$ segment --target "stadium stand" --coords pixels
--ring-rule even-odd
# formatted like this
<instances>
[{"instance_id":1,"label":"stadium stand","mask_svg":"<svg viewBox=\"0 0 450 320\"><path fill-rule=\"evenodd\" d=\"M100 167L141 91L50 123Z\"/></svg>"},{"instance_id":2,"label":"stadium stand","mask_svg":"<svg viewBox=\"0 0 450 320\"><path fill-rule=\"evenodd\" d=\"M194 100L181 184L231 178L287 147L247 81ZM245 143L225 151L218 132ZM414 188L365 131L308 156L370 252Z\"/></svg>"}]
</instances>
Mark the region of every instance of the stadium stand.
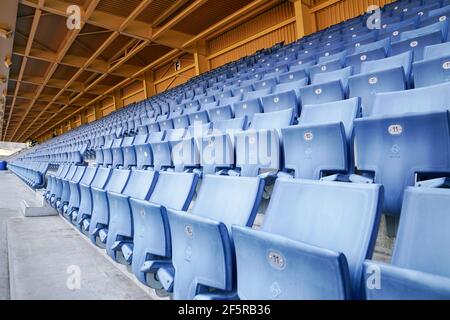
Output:
<instances>
[{"instance_id":1,"label":"stadium stand","mask_svg":"<svg viewBox=\"0 0 450 320\"><path fill-rule=\"evenodd\" d=\"M401 0L382 7L380 30L369 30L366 24L371 12L340 23L287 44L279 44L219 67L145 100L133 103L102 118L39 144L9 161L7 168L35 190L43 190L44 200L117 263L127 265L141 283L175 299L320 299L450 299L450 253L449 249L450 207L450 54L450 1ZM394 254L390 263L377 262L373 256L382 214L399 223ZM257 223L257 213L262 217L262 226ZM377 289L376 275L383 286Z\"/></svg>"}]
</instances>

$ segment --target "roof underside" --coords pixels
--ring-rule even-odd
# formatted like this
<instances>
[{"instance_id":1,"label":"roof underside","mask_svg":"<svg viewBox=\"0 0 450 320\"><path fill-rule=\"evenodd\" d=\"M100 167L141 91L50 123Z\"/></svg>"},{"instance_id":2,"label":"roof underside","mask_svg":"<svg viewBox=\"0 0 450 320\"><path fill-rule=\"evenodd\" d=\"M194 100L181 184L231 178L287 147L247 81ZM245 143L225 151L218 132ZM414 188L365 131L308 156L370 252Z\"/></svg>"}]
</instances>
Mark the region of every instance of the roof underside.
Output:
<instances>
[{"instance_id":1,"label":"roof underside","mask_svg":"<svg viewBox=\"0 0 450 320\"><path fill-rule=\"evenodd\" d=\"M205 39L221 30L227 30L245 16L250 18L253 10L243 11L256 2L258 6L281 3L277 0L121 0L4 0L17 4L17 10L9 76L6 87L6 99L2 129L0 124L0 140L11 141L24 141L31 137L35 137L46 128L45 121L50 118L55 123L65 118L98 97L106 97L111 94L110 89L122 83L126 80L141 79L145 71L154 69L187 52L193 52L198 40ZM67 23L68 17L67 10L70 5L78 5L82 13L81 29L68 30ZM221 21L235 15L235 19L224 25ZM2 0L0 7L6 6ZM241 9L242 15L236 15Z\"/></svg>"}]
</instances>

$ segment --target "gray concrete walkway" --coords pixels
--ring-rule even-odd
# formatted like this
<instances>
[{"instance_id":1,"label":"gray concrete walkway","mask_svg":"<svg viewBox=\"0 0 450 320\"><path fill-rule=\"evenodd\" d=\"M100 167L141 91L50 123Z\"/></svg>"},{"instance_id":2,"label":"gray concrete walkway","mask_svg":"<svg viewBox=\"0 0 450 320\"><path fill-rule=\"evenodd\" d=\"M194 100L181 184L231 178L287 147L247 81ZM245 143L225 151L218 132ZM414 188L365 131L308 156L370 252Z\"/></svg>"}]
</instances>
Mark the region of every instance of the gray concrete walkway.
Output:
<instances>
[{"instance_id":1,"label":"gray concrete walkway","mask_svg":"<svg viewBox=\"0 0 450 320\"><path fill-rule=\"evenodd\" d=\"M20 211L20 200L25 200L29 203L39 202L35 193L30 189L19 179L10 173L0 172L0 299L87 299L91 300L108 299L151 299L150 291L137 284L124 270L117 266L104 254L84 239L82 235L75 230L59 216L35 218L24 218Z\"/></svg>"}]
</instances>

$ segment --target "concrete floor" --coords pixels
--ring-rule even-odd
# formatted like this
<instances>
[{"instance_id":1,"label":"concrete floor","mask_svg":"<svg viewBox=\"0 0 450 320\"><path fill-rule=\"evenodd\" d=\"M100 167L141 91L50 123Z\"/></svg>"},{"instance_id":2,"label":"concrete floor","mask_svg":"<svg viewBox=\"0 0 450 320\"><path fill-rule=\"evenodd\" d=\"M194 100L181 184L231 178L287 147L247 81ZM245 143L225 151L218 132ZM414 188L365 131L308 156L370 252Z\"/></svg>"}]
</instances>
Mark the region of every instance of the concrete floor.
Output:
<instances>
[{"instance_id":1,"label":"concrete floor","mask_svg":"<svg viewBox=\"0 0 450 320\"><path fill-rule=\"evenodd\" d=\"M110 299L114 300L131 299L151 299L156 297L150 290L138 284L123 266L119 266L113 262L100 250L92 246L86 239L59 216L32 218L23 217L20 210L20 202L25 199L29 204L39 203L38 195L30 189L19 179L10 172L0 172L0 299L50 299L67 300L86 299L91 300Z\"/></svg>"}]
</instances>

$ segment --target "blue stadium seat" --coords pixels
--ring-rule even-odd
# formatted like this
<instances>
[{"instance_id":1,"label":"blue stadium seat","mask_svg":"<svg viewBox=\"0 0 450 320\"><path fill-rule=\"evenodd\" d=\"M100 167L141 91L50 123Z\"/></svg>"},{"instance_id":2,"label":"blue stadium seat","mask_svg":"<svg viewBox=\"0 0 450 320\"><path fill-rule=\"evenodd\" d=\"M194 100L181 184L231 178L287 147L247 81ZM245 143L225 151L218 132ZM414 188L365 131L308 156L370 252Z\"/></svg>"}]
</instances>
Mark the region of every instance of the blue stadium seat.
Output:
<instances>
[{"instance_id":1,"label":"blue stadium seat","mask_svg":"<svg viewBox=\"0 0 450 320\"><path fill-rule=\"evenodd\" d=\"M137 136L135 141L136 161L136 165L138 169L147 169L153 167L153 154L151 144L154 143L161 142L165 136L165 132L153 132L148 135L146 140L142 140L144 139L143 135L142 137Z\"/></svg>"},{"instance_id":2,"label":"blue stadium seat","mask_svg":"<svg viewBox=\"0 0 450 320\"><path fill-rule=\"evenodd\" d=\"M335 71L317 74L313 77L311 85L304 87L300 89L301 101L301 105L316 104L342 100L346 97L348 89L348 79L352 74L352 67L348 67L343 69Z\"/></svg>"},{"instance_id":3,"label":"blue stadium seat","mask_svg":"<svg viewBox=\"0 0 450 320\"><path fill-rule=\"evenodd\" d=\"M266 96L261 98L262 103L264 112L266 113L288 109L293 109L295 118L299 114L299 110L297 98L295 91L288 91L284 92Z\"/></svg>"},{"instance_id":4,"label":"blue stadium seat","mask_svg":"<svg viewBox=\"0 0 450 320\"><path fill-rule=\"evenodd\" d=\"M319 179L325 176L338 173L352 173L352 153L350 152L352 144L353 126L353 120L357 117L360 107L360 98L354 98L352 99L318 105L314 105L304 106L302 113L300 117L298 126L292 126L281 130L283 139L285 168L287 172L292 172L295 178L306 179Z\"/></svg>"},{"instance_id":5,"label":"blue stadium seat","mask_svg":"<svg viewBox=\"0 0 450 320\"><path fill-rule=\"evenodd\" d=\"M349 97L361 97L363 106L363 116L367 116L369 114L373 104L374 95L377 93L403 90L407 88L407 84L410 78L413 55L412 51L407 52L394 56L379 60L364 62L361 67L361 72L359 75L355 75L349 78Z\"/></svg>"},{"instance_id":6,"label":"blue stadium seat","mask_svg":"<svg viewBox=\"0 0 450 320\"><path fill-rule=\"evenodd\" d=\"M232 105L224 105L226 106L222 106L211 109L208 110L208 116L211 122L217 121L230 119L233 118L233 110L231 106Z\"/></svg>"},{"instance_id":7,"label":"blue stadium seat","mask_svg":"<svg viewBox=\"0 0 450 320\"><path fill-rule=\"evenodd\" d=\"M364 260L372 256L381 215L382 187L378 185L359 184L290 179L281 178L276 181L274 190L260 231L236 226L232 228L236 254L238 282L238 294L241 299L260 300L267 299L318 300L363 299L362 273Z\"/></svg>"},{"instance_id":8,"label":"blue stadium seat","mask_svg":"<svg viewBox=\"0 0 450 320\"><path fill-rule=\"evenodd\" d=\"M173 167L173 164L171 156L171 150L173 142L180 141L184 136L187 130L183 129L170 129L172 130L167 130L163 141L159 141L150 143L152 152L153 164L153 169L157 171L164 170L168 169Z\"/></svg>"},{"instance_id":9,"label":"blue stadium seat","mask_svg":"<svg viewBox=\"0 0 450 320\"><path fill-rule=\"evenodd\" d=\"M130 198L141 200L148 200L154 189L158 176L158 172L150 171L133 170L130 174L129 179L123 192L119 193L108 191L107 195L109 214L109 221L106 242L106 253L114 260L126 264L131 264L133 249L133 240L134 230L130 202ZM106 232L103 229L103 234Z\"/></svg>"},{"instance_id":10,"label":"blue stadium seat","mask_svg":"<svg viewBox=\"0 0 450 320\"><path fill-rule=\"evenodd\" d=\"M400 215L403 192L406 187L414 185L416 181L426 174L442 174L450 172L450 127L449 111L440 112L420 113L413 114L409 113L396 115L378 116L360 119L356 119L354 123L355 139L356 166L366 177L385 187L384 213L394 216ZM395 100L391 100L390 105L397 104Z\"/></svg>"},{"instance_id":11,"label":"blue stadium seat","mask_svg":"<svg viewBox=\"0 0 450 320\"><path fill-rule=\"evenodd\" d=\"M80 186L82 184L88 186L90 186L97 172L98 168L90 166L86 168L86 169L80 182L74 181L69 181L70 197L68 205L64 207L63 212L63 216L70 221L72 221L72 213L80 208L81 195Z\"/></svg>"},{"instance_id":12,"label":"blue stadium seat","mask_svg":"<svg viewBox=\"0 0 450 320\"><path fill-rule=\"evenodd\" d=\"M68 170L67 170L65 175L60 177L55 177L55 180L53 186L52 194L50 198L50 203L52 207L56 209L57 207L57 202L61 200L61 198L63 190L63 179L72 179L76 171L77 166L71 165L73 166L67 166Z\"/></svg>"},{"instance_id":13,"label":"blue stadium seat","mask_svg":"<svg viewBox=\"0 0 450 320\"><path fill-rule=\"evenodd\" d=\"M415 62L413 66L414 73L414 84L416 88L433 85L445 82L450 81L450 42L446 42L446 43L435 45L425 47L424 56L424 60Z\"/></svg>"},{"instance_id":14,"label":"blue stadium seat","mask_svg":"<svg viewBox=\"0 0 450 320\"><path fill-rule=\"evenodd\" d=\"M427 46L437 44L444 42L447 37L448 24L446 20L445 22L441 22L418 29L401 33L401 37L400 41L391 44L391 55L396 55L413 49L414 55L414 61L419 61L423 59L424 52L424 48Z\"/></svg>"},{"instance_id":15,"label":"blue stadium seat","mask_svg":"<svg viewBox=\"0 0 450 320\"><path fill-rule=\"evenodd\" d=\"M405 192L399 229L391 264L387 264L373 261L366 261L364 265L364 272L367 298L373 300L450 300L450 251L444 249L450 240L449 236L450 218L449 214L450 200L450 193L448 189L444 189L425 187L408 187Z\"/></svg>"},{"instance_id":16,"label":"blue stadium seat","mask_svg":"<svg viewBox=\"0 0 450 320\"><path fill-rule=\"evenodd\" d=\"M374 104L372 109L368 116L376 116L395 115L414 112L419 113L450 110L450 82L437 85L404 91L381 93L375 95ZM430 97L434 97L431 100Z\"/></svg>"},{"instance_id":17,"label":"blue stadium seat","mask_svg":"<svg viewBox=\"0 0 450 320\"><path fill-rule=\"evenodd\" d=\"M165 280L165 288L173 292L174 300L207 299L215 299L219 296L235 296L235 272L233 247L231 237L231 225L249 226L253 224L262 195L264 185L263 180L256 178L228 177L213 175L208 175L203 178L201 187L191 212L191 214L178 210L169 209L167 214L171 228L172 256L173 269L164 267L157 271L159 278ZM220 290L210 293L211 289ZM227 197L222 196L227 193Z\"/></svg>"},{"instance_id":18,"label":"blue stadium seat","mask_svg":"<svg viewBox=\"0 0 450 320\"><path fill-rule=\"evenodd\" d=\"M94 178L89 185L83 183L83 181L79 184L80 196L80 201L79 208L72 211L72 223L82 231L83 222L86 218L90 218L92 214L93 204L92 192L92 188L103 189L107 184L113 170L110 168L98 168Z\"/></svg>"},{"instance_id":19,"label":"blue stadium seat","mask_svg":"<svg viewBox=\"0 0 450 320\"><path fill-rule=\"evenodd\" d=\"M71 194L70 183L78 184L81 180L85 174L86 168L85 166L78 166L76 167L76 171L74 174L70 179L66 178L62 179L62 186L63 184L61 197L59 201L56 201L56 208L59 213L62 214L67 211L68 206L71 198Z\"/></svg>"},{"instance_id":20,"label":"blue stadium seat","mask_svg":"<svg viewBox=\"0 0 450 320\"><path fill-rule=\"evenodd\" d=\"M98 244L103 247L106 242L107 233L109 222L109 216L110 214L107 196L106 192L122 193L129 179L131 170L114 169L111 174L106 185L102 188L97 188L91 185L92 201L92 211L91 216L85 216L80 227L83 232L87 233L90 239L93 244Z\"/></svg>"},{"instance_id":21,"label":"blue stadium seat","mask_svg":"<svg viewBox=\"0 0 450 320\"><path fill-rule=\"evenodd\" d=\"M120 168L124 166L124 149L125 149L132 146L134 141L134 136L130 136L132 137L124 137L120 147L114 146L112 148L112 158L113 156L112 167L115 168Z\"/></svg>"},{"instance_id":22,"label":"blue stadium seat","mask_svg":"<svg viewBox=\"0 0 450 320\"><path fill-rule=\"evenodd\" d=\"M246 101L239 102L234 104L234 108L235 118L242 118L247 117L250 121L253 117L253 115L259 113L263 112L262 104L261 103L260 99L255 99Z\"/></svg>"},{"instance_id":23,"label":"blue stadium seat","mask_svg":"<svg viewBox=\"0 0 450 320\"><path fill-rule=\"evenodd\" d=\"M386 38L381 40L355 48L353 54L347 56L345 60L346 66L353 66L353 74L359 74L361 69L362 62L377 60L385 58L388 54L390 49L390 38Z\"/></svg>"},{"instance_id":24,"label":"blue stadium seat","mask_svg":"<svg viewBox=\"0 0 450 320\"><path fill-rule=\"evenodd\" d=\"M64 164L59 166L58 171L53 175L49 175L47 179L48 179L47 184L47 188L44 194L44 197L46 201L50 204L52 202L52 198L54 198L56 193L56 187L57 189L56 183L56 179L60 177L65 177L69 171L70 170L70 166L68 165L64 165Z\"/></svg>"},{"instance_id":25,"label":"blue stadium seat","mask_svg":"<svg viewBox=\"0 0 450 320\"><path fill-rule=\"evenodd\" d=\"M181 210L186 211L189 207L198 183L198 174L192 173L160 172L155 188L149 200L147 201L135 199L130 199L131 208L134 233L133 238L132 270L138 280L145 284L153 286L157 286L156 273L161 266L170 266L172 254L171 233L168 222L167 213L167 209Z\"/></svg>"}]
</instances>

